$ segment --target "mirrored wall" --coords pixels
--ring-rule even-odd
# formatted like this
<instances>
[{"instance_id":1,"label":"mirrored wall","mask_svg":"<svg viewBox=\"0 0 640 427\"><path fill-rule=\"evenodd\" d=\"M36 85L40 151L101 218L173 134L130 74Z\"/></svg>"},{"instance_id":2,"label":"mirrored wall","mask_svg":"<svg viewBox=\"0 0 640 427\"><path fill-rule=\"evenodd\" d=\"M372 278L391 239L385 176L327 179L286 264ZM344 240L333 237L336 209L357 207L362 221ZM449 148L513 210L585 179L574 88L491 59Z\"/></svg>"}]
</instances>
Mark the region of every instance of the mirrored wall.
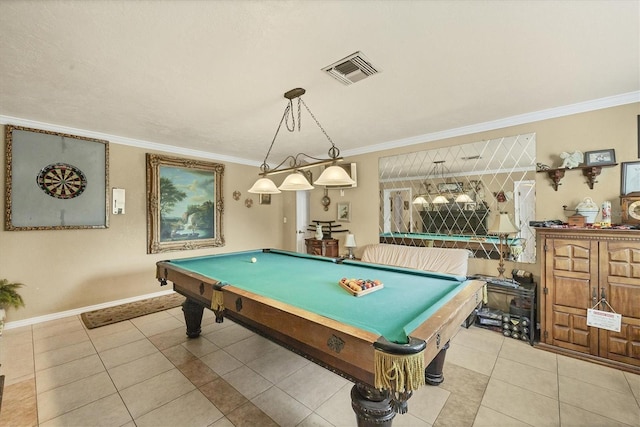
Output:
<instances>
[{"instance_id":1,"label":"mirrored wall","mask_svg":"<svg viewBox=\"0 0 640 427\"><path fill-rule=\"evenodd\" d=\"M495 233L499 214L506 213L513 229L504 241L506 258L520 262L535 262L535 235L528 222L535 219L535 153L536 149L535 134L530 133L380 158L379 167L380 204L381 208L379 229L380 242L418 246L451 247L470 249L475 257L496 259L500 257L500 243Z\"/></svg>"}]
</instances>

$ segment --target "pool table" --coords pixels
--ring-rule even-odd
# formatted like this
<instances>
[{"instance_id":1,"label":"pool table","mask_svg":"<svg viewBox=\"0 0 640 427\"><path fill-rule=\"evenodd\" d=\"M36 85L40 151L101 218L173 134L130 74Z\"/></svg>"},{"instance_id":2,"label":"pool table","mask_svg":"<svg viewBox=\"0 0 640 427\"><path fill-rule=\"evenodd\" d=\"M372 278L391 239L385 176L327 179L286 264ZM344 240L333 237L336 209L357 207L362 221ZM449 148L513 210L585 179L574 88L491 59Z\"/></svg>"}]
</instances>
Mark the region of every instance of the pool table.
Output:
<instances>
[{"instance_id":1,"label":"pool table","mask_svg":"<svg viewBox=\"0 0 640 427\"><path fill-rule=\"evenodd\" d=\"M218 323L226 317L306 357L355 383L351 393L352 405L359 426L390 425L396 413L406 412L408 399L414 391L425 383L435 385L443 382L442 369L449 340L482 299L483 282L463 277L269 249L264 249L156 262L156 276L162 286L172 281L175 291L187 297L183 305L187 334L191 338L199 337L204 306L214 311ZM383 285L367 295L355 296L337 283L343 278L379 280Z\"/></svg>"},{"instance_id":2,"label":"pool table","mask_svg":"<svg viewBox=\"0 0 640 427\"><path fill-rule=\"evenodd\" d=\"M428 246L446 248L456 248L467 249L473 252L476 257L496 259L500 259L500 243L497 236L481 236L456 234L450 235L446 234L426 233L380 233L379 243L396 244L410 246ZM521 239L517 238L508 238L507 242L509 246L521 244Z\"/></svg>"}]
</instances>

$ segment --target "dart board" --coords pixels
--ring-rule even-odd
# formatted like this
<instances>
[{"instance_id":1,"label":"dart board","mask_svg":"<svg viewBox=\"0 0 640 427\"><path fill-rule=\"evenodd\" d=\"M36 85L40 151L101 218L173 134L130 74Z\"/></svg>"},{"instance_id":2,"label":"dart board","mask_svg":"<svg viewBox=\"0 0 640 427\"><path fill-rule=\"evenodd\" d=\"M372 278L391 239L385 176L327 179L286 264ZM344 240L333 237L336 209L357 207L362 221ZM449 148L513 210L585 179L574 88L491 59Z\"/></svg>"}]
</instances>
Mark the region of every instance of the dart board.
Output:
<instances>
[{"instance_id":1,"label":"dart board","mask_svg":"<svg viewBox=\"0 0 640 427\"><path fill-rule=\"evenodd\" d=\"M43 168L39 173L37 177L37 184L46 194L52 197L60 199L69 199L74 198L82 194L86 187L87 183L86 177L80 169L72 165L64 163L54 163Z\"/></svg>"}]
</instances>

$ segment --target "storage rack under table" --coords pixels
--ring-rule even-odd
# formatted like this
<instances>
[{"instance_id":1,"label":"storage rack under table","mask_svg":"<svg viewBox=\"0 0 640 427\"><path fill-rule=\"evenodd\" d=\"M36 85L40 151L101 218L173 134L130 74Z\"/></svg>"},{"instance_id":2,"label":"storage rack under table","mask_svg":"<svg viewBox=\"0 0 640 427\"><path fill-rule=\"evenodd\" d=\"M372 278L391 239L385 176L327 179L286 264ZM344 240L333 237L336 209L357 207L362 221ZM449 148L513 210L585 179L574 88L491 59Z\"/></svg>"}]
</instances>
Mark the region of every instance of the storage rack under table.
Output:
<instances>
[{"instance_id":1,"label":"storage rack under table","mask_svg":"<svg viewBox=\"0 0 640 427\"><path fill-rule=\"evenodd\" d=\"M491 293L500 294L522 298L531 301L529 309L527 313L531 324L529 329L528 340L531 346L534 344L537 326L535 313L536 309L536 290L537 286L535 282L527 283L521 283L511 280L512 279L501 280L495 277L485 276L473 276L472 278L486 281L487 292Z\"/></svg>"}]
</instances>

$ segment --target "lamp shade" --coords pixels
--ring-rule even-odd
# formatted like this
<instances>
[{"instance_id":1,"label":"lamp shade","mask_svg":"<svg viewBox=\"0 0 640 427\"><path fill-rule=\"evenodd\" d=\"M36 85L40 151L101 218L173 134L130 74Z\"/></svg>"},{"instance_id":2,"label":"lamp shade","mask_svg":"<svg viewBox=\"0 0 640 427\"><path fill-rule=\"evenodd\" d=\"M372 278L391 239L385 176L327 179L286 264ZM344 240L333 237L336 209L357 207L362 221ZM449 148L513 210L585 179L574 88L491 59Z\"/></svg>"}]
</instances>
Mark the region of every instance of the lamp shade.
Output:
<instances>
[{"instance_id":1,"label":"lamp shade","mask_svg":"<svg viewBox=\"0 0 640 427\"><path fill-rule=\"evenodd\" d=\"M511 221L508 214L505 212L500 212L493 223L491 227L488 229L488 233L493 234L501 234L499 235L511 234L519 232L519 228L518 230Z\"/></svg>"},{"instance_id":2,"label":"lamp shade","mask_svg":"<svg viewBox=\"0 0 640 427\"><path fill-rule=\"evenodd\" d=\"M347 234L345 242L345 247L349 248L353 248L357 246L356 243L354 234Z\"/></svg>"},{"instance_id":3,"label":"lamp shade","mask_svg":"<svg viewBox=\"0 0 640 427\"><path fill-rule=\"evenodd\" d=\"M460 203L469 203L473 202L473 199L468 195L463 193L463 194L458 195L455 200L455 202Z\"/></svg>"},{"instance_id":4,"label":"lamp shade","mask_svg":"<svg viewBox=\"0 0 640 427\"><path fill-rule=\"evenodd\" d=\"M249 193L264 194L277 194L282 193L276 186L273 181L267 178L259 178L254 184L248 191Z\"/></svg>"},{"instance_id":5,"label":"lamp shade","mask_svg":"<svg viewBox=\"0 0 640 427\"><path fill-rule=\"evenodd\" d=\"M418 196L413 200L412 204L416 205L420 205L424 206L428 204L429 203L428 200L426 200L424 196Z\"/></svg>"},{"instance_id":6,"label":"lamp shade","mask_svg":"<svg viewBox=\"0 0 640 427\"><path fill-rule=\"evenodd\" d=\"M320 176L314 183L316 185L331 185L335 186L340 185L352 185L356 183L343 168L339 166L330 166L325 169Z\"/></svg>"},{"instance_id":7,"label":"lamp shade","mask_svg":"<svg viewBox=\"0 0 640 427\"><path fill-rule=\"evenodd\" d=\"M277 189L284 191L289 191L310 190L314 188L306 179L302 174L298 172L294 172L286 177L282 184Z\"/></svg>"},{"instance_id":8,"label":"lamp shade","mask_svg":"<svg viewBox=\"0 0 640 427\"><path fill-rule=\"evenodd\" d=\"M449 202L447 198L441 195L439 195L433 199L432 203L437 204L445 204Z\"/></svg>"}]
</instances>

